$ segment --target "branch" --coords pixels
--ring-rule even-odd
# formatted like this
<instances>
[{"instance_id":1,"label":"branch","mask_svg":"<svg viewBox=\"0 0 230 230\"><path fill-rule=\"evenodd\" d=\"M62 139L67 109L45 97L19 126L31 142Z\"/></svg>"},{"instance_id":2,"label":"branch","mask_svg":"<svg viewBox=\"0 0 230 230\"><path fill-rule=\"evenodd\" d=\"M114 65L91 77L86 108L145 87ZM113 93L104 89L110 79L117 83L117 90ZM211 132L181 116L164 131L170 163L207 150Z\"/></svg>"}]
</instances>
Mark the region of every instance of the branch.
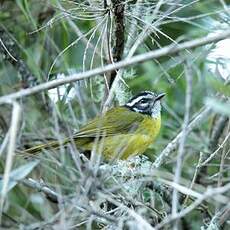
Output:
<instances>
[{"instance_id":1,"label":"branch","mask_svg":"<svg viewBox=\"0 0 230 230\"><path fill-rule=\"evenodd\" d=\"M227 203L226 207L223 208L218 215L218 217L219 217L216 221L219 227L222 227L226 221L230 219L230 205L228 204Z\"/></svg>"},{"instance_id":2,"label":"branch","mask_svg":"<svg viewBox=\"0 0 230 230\"><path fill-rule=\"evenodd\" d=\"M158 168L164 161L169 155L172 152L176 149L179 144L182 134L182 130L164 149L161 153L157 158L153 164L153 167ZM188 134L205 119L210 115L211 110L210 108L206 108L196 116L190 123L187 128L187 134Z\"/></svg>"},{"instance_id":3,"label":"branch","mask_svg":"<svg viewBox=\"0 0 230 230\"><path fill-rule=\"evenodd\" d=\"M17 42L14 38L4 27L0 26L0 57L2 53L3 59L4 60L8 61L15 69L19 74L20 78L19 81L19 86L22 90L24 89L28 89L38 84L38 81L36 77L31 71L26 63L22 58L20 54L21 48L17 43ZM49 110L49 102L48 97L45 93L42 98L42 101L40 95L39 96L38 94L39 98L35 98L38 103L39 108L48 112Z\"/></svg>"},{"instance_id":4,"label":"branch","mask_svg":"<svg viewBox=\"0 0 230 230\"><path fill-rule=\"evenodd\" d=\"M42 192L46 195L49 200L55 203L58 203L59 200L61 200L61 195L60 195L54 191L52 190L47 186L43 184L38 182L31 178L27 179L29 180L23 180L22 183L26 186L30 188L35 189L40 192Z\"/></svg>"},{"instance_id":5,"label":"branch","mask_svg":"<svg viewBox=\"0 0 230 230\"><path fill-rule=\"evenodd\" d=\"M14 40L8 32L1 27L0 30L0 53L4 54L3 55L3 60L7 60L10 64L11 63L14 68L19 72L21 77L21 81L20 83L22 88L27 88L36 84L37 81L35 76L32 74L27 65L21 58L19 54L18 53L18 46ZM14 56L12 55L13 53L14 55Z\"/></svg>"},{"instance_id":6,"label":"branch","mask_svg":"<svg viewBox=\"0 0 230 230\"><path fill-rule=\"evenodd\" d=\"M228 140L230 136L230 132L225 138L224 140L216 150L205 160L200 164L200 167L202 167L206 165L208 164L206 163L208 163L216 156L219 151L220 150L221 150Z\"/></svg>"},{"instance_id":7,"label":"branch","mask_svg":"<svg viewBox=\"0 0 230 230\"><path fill-rule=\"evenodd\" d=\"M124 16L125 3L121 0L112 0L113 4L113 10L115 21L114 37L115 37L113 52L113 62L117 62L121 60L123 54L124 48L124 42L125 38L124 31L125 33ZM110 89L117 75L117 70L115 69L112 71L111 72L110 77L108 83L109 83L109 87Z\"/></svg>"},{"instance_id":8,"label":"branch","mask_svg":"<svg viewBox=\"0 0 230 230\"><path fill-rule=\"evenodd\" d=\"M6 101L19 98L33 94L46 90L58 87L58 86L77 81L85 79L108 72L113 70L122 68L139 63L147 61L153 59L159 58L163 56L175 54L183 50L188 49L194 48L214 42L217 42L224 39L230 37L230 30L213 35L207 35L207 36L178 44L172 44L163 48L148 52L143 54L137 55L132 58L123 60L116 63L113 63L106 66L100 67L81 73L77 74L73 74L72 76L62 79L58 79L47 82L28 89L24 89L14 93L0 97L0 104L5 103Z\"/></svg>"},{"instance_id":9,"label":"branch","mask_svg":"<svg viewBox=\"0 0 230 230\"><path fill-rule=\"evenodd\" d=\"M229 191L230 189L230 183L229 183L224 186L216 188L207 188L207 190L202 194L204 195L199 194L199 195L197 198L197 200L187 207L181 210L180 212L175 215L170 215L166 218L160 223L156 226L155 225L155 229L162 229L165 225L169 223L185 216L190 212L196 208L198 206L205 200L209 198ZM176 187L178 190L178 188L177 184L173 184L172 182L172 185Z\"/></svg>"},{"instance_id":10,"label":"branch","mask_svg":"<svg viewBox=\"0 0 230 230\"><path fill-rule=\"evenodd\" d=\"M191 67L187 61L187 63L185 68L186 84L186 90L185 107L185 111L184 120L182 128L180 141L178 153L177 158L176 168L175 172L174 183L178 184L180 181L180 179L182 171L183 161L185 153L185 145L188 134L187 129L188 129L190 113L192 100L192 78ZM176 216L178 209L178 192L174 187L173 191L172 200L172 216ZM174 221L173 229L177 229L178 227L178 221Z\"/></svg>"},{"instance_id":11,"label":"branch","mask_svg":"<svg viewBox=\"0 0 230 230\"><path fill-rule=\"evenodd\" d=\"M204 157L202 165L199 165L199 172L196 180L199 184L201 182L203 175L205 175L207 174L208 166L205 164L207 163L218 153L220 149L218 146L219 141L227 125L229 118L223 115L219 116L217 114L214 118L214 123L213 121L212 127L210 139L208 149L209 149L210 157L207 153L207 155L204 155Z\"/></svg>"},{"instance_id":12,"label":"branch","mask_svg":"<svg viewBox=\"0 0 230 230\"><path fill-rule=\"evenodd\" d=\"M229 119L229 117L225 116L220 116L218 120L217 121L213 126L214 126L211 134L209 146L210 152L212 152L216 150L217 149L219 140L224 131L224 130L227 125L227 123Z\"/></svg>"},{"instance_id":13,"label":"branch","mask_svg":"<svg viewBox=\"0 0 230 230\"><path fill-rule=\"evenodd\" d=\"M0 213L2 213L3 209L4 202L8 191L8 187L10 175L10 172L12 167L15 154L16 144L17 135L19 128L21 113L21 109L20 105L16 102L12 102L12 106L13 106L12 110L11 119L11 124L9 130L9 135L8 148L5 165L3 166L5 166L3 178L3 183L0 196Z\"/></svg>"}]
</instances>

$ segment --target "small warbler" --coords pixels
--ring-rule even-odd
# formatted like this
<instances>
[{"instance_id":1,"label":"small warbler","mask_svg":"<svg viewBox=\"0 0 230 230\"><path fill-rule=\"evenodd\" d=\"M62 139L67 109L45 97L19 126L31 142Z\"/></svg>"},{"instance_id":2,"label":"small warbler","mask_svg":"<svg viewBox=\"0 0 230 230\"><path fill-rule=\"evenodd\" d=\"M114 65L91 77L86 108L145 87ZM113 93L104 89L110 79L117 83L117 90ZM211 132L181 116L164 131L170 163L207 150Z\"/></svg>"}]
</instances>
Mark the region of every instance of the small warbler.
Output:
<instances>
[{"instance_id":1,"label":"small warbler","mask_svg":"<svg viewBox=\"0 0 230 230\"><path fill-rule=\"evenodd\" d=\"M77 149L82 152L95 150L103 155L106 160L113 159L126 159L131 156L142 154L154 140L160 131L161 123L161 106L160 99L164 97L165 93L158 94L148 91L143 91L129 100L125 105L112 108L103 114L98 116L97 116L84 126L70 138L65 138L63 141L63 146L70 142L72 138L76 144ZM35 154L39 152L43 149L53 149L59 147L59 141L52 141L45 144L43 144L27 149L26 152L30 154Z\"/></svg>"}]
</instances>

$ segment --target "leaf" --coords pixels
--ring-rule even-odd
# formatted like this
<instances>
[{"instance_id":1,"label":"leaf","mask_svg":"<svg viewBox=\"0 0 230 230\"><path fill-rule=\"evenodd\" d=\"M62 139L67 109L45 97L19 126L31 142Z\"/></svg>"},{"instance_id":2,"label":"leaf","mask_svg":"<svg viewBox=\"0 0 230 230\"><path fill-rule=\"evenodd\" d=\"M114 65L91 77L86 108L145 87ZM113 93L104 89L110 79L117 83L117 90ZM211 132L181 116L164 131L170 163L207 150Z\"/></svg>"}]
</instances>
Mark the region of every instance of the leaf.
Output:
<instances>
[{"instance_id":1,"label":"leaf","mask_svg":"<svg viewBox=\"0 0 230 230\"><path fill-rule=\"evenodd\" d=\"M33 16L32 17L31 11L29 7L28 1L26 0L16 0L16 2L18 6L21 10L25 16L34 26L34 28L38 28L36 26L36 23Z\"/></svg>"},{"instance_id":2,"label":"leaf","mask_svg":"<svg viewBox=\"0 0 230 230\"><path fill-rule=\"evenodd\" d=\"M230 103L228 102L222 102L214 98L207 98L205 102L207 106L211 107L214 111L220 114L230 116Z\"/></svg>"},{"instance_id":3,"label":"leaf","mask_svg":"<svg viewBox=\"0 0 230 230\"><path fill-rule=\"evenodd\" d=\"M9 180L7 192L8 192L16 186L18 182L19 181L23 179L38 165L39 161L34 161L29 163L28 163L16 169L12 170L10 174L10 178ZM0 184L0 191L2 191L3 183L4 183L3 178L4 177L1 177Z\"/></svg>"},{"instance_id":4,"label":"leaf","mask_svg":"<svg viewBox=\"0 0 230 230\"><path fill-rule=\"evenodd\" d=\"M225 82L215 79L216 78L211 78L209 81L213 88L217 91L225 95L226 96L230 96L230 86L229 84L227 85L223 83Z\"/></svg>"}]
</instances>

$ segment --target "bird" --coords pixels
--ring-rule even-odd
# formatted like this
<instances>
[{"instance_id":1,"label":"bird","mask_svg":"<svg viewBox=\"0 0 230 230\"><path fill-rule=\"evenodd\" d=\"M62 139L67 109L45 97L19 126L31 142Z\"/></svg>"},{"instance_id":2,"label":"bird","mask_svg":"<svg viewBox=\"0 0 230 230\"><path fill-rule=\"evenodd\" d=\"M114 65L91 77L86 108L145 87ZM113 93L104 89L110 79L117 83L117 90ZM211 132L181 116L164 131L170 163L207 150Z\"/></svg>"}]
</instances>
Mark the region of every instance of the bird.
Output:
<instances>
[{"instance_id":1,"label":"bird","mask_svg":"<svg viewBox=\"0 0 230 230\"><path fill-rule=\"evenodd\" d=\"M104 113L95 117L74 134L70 137L65 138L61 143L65 146L73 140L76 145L76 148L81 152L88 152L94 150L102 155L105 160L119 159L124 160L134 156L143 154L150 144L152 144L159 133L161 125L161 99L167 94L163 93L158 94L150 91L143 91L132 97L125 105L123 105L114 107L108 110ZM57 148L60 146L60 142L56 141L50 141L50 142L32 147L24 151L29 154L37 154L44 149L48 150Z\"/></svg>"}]
</instances>

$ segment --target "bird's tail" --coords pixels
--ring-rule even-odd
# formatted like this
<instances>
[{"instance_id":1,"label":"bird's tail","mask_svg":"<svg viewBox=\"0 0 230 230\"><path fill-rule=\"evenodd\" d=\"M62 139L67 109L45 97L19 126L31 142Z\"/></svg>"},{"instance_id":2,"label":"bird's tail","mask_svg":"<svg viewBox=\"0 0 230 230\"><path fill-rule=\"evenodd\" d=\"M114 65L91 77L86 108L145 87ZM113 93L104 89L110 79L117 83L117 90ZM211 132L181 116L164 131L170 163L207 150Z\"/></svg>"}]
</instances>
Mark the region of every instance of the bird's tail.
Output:
<instances>
[{"instance_id":1,"label":"bird's tail","mask_svg":"<svg viewBox=\"0 0 230 230\"><path fill-rule=\"evenodd\" d=\"M56 149L60 147L60 143L59 141L51 141L47 143L34 146L25 150L25 152L29 154L33 154L35 155L37 154L43 150L49 150L53 149L52 150ZM66 145L69 141L69 140L67 137L61 144Z\"/></svg>"}]
</instances>

